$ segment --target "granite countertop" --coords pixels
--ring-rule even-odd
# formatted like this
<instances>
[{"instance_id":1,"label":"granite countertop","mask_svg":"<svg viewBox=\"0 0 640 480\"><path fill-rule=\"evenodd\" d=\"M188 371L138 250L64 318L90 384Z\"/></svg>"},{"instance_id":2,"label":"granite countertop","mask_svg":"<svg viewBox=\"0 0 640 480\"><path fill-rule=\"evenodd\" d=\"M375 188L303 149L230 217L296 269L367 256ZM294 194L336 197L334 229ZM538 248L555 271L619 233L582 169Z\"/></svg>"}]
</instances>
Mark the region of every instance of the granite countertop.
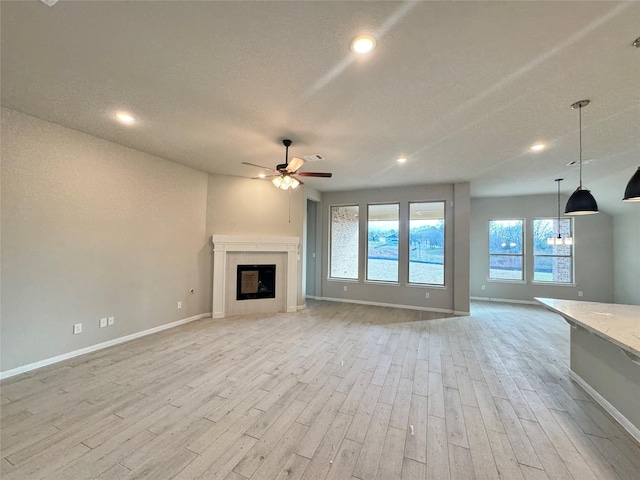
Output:
<instances>
[{"instance_id":1,"label":"granite countertop","mask_svg":"<svg viewBox=\"0 0 640 480\"><path fill-rule=\"evenodd\" d=\"M611 342L640 359L640 306L592 302L564 300L549 298L539 298L534 299L551 310L559 314L571 323L578 325Z\"/></svg>"}]
</instances>

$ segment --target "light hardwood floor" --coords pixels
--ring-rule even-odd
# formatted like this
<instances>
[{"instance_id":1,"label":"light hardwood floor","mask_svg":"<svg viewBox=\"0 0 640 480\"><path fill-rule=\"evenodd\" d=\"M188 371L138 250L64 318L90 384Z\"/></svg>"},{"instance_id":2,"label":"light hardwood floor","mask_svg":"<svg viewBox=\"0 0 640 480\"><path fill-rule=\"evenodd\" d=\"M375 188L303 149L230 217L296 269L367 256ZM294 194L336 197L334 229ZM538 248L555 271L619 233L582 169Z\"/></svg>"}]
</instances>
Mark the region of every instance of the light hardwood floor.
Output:
<instances>
[{"instance_id":1,"label":"light hardwood floor","mask_svg":"<svg viewBox=\"0 0 640 480\"><path fill-rule=\"evenodd\" d=\"M293 479L382 480L405 479L581 479L640 480L640 447L567 377L569 328L561 318L541 308L475 302L470 317L454 317L426 312L312 301L308 309L294 314L256 315L217 320L205 319L6 380L1 385L1 476L3 480L154 479Z\"/></svg>"}]
</instances>

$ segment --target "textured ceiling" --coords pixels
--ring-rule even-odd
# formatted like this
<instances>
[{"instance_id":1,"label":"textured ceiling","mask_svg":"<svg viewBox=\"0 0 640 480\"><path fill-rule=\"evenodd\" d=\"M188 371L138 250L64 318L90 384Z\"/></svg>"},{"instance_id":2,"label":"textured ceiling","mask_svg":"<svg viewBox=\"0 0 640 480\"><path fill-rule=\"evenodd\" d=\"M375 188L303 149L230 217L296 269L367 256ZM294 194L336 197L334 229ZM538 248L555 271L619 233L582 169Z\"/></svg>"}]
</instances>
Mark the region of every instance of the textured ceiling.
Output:
<instances>
[{"instance_id":1,"label":"textured ceiling","mask_svg":"<svg viewBox=\"0 0 640 480\"><path fill-rule=\"evenodd\" d=\"M592 104L583 110L583 158L593 161L584 166L583 179L604 210L615 213L638 207L620 202L627 181L640 163L640 50L630 45L640 34L640 2L366 2L171 2L61 1L51 8L36 0L1 1L1 105L208 172L251 177L260 172L241 161L273 166L284 160L283 138L292 138L291 156L321 153L325 160L303 166L302 170L333 171L334 178L304 180L319 191L465 181L470 181L473 197L555 193L555 178L564 176L563 193L568 194L578 185L578 168L565 165L578 157L578 112L570 109L572 102L589 98ZM377 49L364 59L349 51L349 40L364 32L377 36ZM129 110L139 121L129 128L112 121L116 110ZM528 151L529 146L542 140L550 147L537 155ZM403 166L394 162L399 155L409 158Z\"/></svg>"}]
</instances>

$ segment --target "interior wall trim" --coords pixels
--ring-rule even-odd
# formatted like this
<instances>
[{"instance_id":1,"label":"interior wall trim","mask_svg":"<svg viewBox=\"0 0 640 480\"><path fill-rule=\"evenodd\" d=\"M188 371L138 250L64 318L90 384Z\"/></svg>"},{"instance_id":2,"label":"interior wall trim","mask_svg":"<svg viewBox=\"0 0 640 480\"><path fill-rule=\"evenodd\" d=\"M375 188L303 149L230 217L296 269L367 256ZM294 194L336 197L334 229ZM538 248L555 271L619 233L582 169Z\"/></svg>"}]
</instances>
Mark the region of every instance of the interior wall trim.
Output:
<instances>
[{"instance_id":1,"label":"interior wall trim","mask_svg":"<svg viewBox=\"0 0 640 480\"><path fill-rule=\"evenodd\" d=\"M538 305L540 304L533 300L527 300L507 299L491 297L487 297L471 296L469 299L479 301L486 301L504 303L523 304L534 305Z\"/></svg>"},{"instance_id":2,"label":"interior wall trim","mask_svg":"<svg viewBox=\"0 0 640 480\"><path fill-rule=\"evenodd\" d=\"M583 379L570 368L568 372L571 379L575 381L584 391L592 397L592 399L608 412L636 441L640 442L640 430L634 425L620 412Z\"/></svg>"},{"instance_id":3,"label":"interior wall trim","mask_svg":"<svg viewBox=\"0 0 640 480\"><path fill-rule=\"evenodd\" d=\"M0 373L0 380L8 378L69 359L116 345L135 339L175 327L204 318L211 317L211 313L204 313L152 328L121 337L73 351L60 355L4 371Z\"/></svg>"},{"instance_id":4,"label":"interior wall trim","mask_svg":"<svg viewBox=\"0 0 640 480\"><path fill-rule=\"evenodd\" d=\"M409 305L384 303L350 299L327 297L315 297L316 300L320 300L337 302L358 304L387 307L392 308L405 309L446 313L451 313L458 314L451 309L433 308L429 307ZM470 313L465 311L464 315L468 315Z\"/></svg>"}]
</instances>

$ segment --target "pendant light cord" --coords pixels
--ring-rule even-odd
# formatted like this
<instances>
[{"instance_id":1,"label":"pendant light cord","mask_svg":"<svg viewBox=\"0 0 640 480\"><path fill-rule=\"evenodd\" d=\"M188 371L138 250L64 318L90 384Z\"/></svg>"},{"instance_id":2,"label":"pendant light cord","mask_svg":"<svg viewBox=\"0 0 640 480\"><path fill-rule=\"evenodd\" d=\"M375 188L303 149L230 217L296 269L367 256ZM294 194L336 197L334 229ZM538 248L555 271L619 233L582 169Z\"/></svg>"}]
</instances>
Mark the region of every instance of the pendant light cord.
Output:
<instances>
[{"instance_id":1,"label":"pendant light cord","mask_svg":"<svg viewBox=\"0 0 640 480\"><path fill-rule=\"evenodd\" d=\"M582 137L581 116L581 112L582 106L580 106L579 109L579 147L580 145L579 154L579 161L580 159L579 169L580 183L579 187L582 191Z\"/></svg>"},{"instance_id":2,"label":"pendant light cord","mask_svg":"<svg viewBox=\"0 0 640 480\"><path fill-rule=\"evenodd\" d=\"M558 190L557 201L558 223L557 221L558 238L561 238L560 231L560 183L561 179L557 179Z\"/></svg>"}]
</instances>

